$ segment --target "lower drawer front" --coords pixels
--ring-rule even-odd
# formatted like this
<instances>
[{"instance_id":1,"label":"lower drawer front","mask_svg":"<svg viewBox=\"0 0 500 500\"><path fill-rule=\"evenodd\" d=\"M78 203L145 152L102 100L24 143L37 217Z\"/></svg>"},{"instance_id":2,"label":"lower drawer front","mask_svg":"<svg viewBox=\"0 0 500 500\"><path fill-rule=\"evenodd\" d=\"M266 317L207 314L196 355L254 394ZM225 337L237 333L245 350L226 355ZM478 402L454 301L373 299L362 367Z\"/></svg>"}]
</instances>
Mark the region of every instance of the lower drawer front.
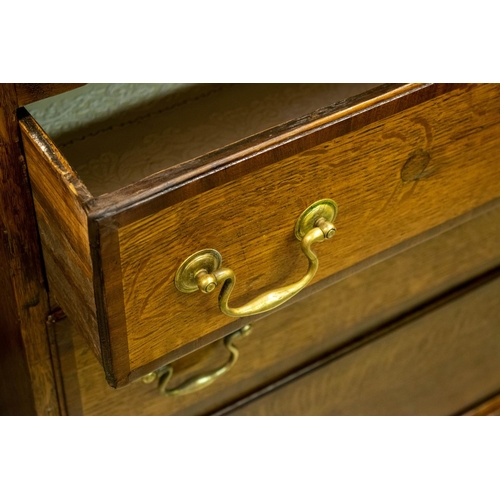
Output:
<instances>
[{"instance_id":1,"label":"lower drawer front","mask_svg":"<svg viewBox=\"0 0 500 500\"><path fill-rule=\"evenodd\" d=\"M471 278L500 265L500 209L495 209L465 224L335 284L320 292L254 323L253 332L249 337L239 341L240 357L233 369L204 390L186 396L165 398L159 395L155 384L145 385L139 381L117 391L109 387L104 379L103 370L82 338L72 333L69 321L65 319L56 325L56 337L62 370L62 380L67 403L68 413L92 415L169 415L210 413L263 387L349 342L358 336ZM169 386L174 386L192 375L221 365L229 356L219 341L173 363L174 375ZM472 399L470 406L478 401Z\"/></svg>"},{"instance_id":2,"label":"lower drawer front","mask_svg":"<svg viewBox=\"0 0 500 500\"><path fill-rule=\"evenodd\" d=\"M497 304L500 293L500 277L406 325L333 361L303 377L233 411L233 415L445 415L463 412L474 402L488 397L500 389L500 309Z\"/></svg>"}]
</instances>

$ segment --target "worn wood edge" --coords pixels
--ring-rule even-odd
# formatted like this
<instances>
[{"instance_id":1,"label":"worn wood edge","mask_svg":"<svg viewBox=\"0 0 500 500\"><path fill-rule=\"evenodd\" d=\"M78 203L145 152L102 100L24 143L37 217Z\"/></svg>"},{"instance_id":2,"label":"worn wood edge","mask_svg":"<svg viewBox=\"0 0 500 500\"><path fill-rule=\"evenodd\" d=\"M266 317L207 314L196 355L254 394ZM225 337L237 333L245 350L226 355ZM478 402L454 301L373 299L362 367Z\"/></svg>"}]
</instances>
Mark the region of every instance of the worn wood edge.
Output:
<instances>
[{"instance_id":1,"label":"worn wood edge","mask_svg":"<svg viewBox=\"0 0 500 500\"><path fill-rule=\"evenodd\" d=\"M500 206L500 197L468 212L406 240L386 250L361 261L355 265L327 277L307 287L285 304L271 311L257 315L252 317L252 322L255 322L324 289L355 274L392 257L421 243L437 236ZM239 319L185 345L131 372L127 379L117 381L117 387L122 387L148 373L155 370L213 342L217 341L248 323L249 317ZM126 338L121 341L126 343Z\"/></svg>"},{"instance_id":2,"label":"worn wood edge","mask_svg":"<svg viewBox=\"0 0 500 500\"><path fill-rule=\"evenodd\" d=\"M87 84L82 83L16 83L15 86L17 94L17 103L19 107L24 106L36 101L57 95L80 87Z\"/></svg>"},{"instance_id":3,"label":"worn wood edge","mask_svg":"<svg viewBox=\"0 0 500 500\"><path fill-rule=\"evenodd\" d=\"M500 393L496 393L495 395L491 395L480 403L476 403L473 408L469 408L459 412L459 415L468 416L496 416L500 415Z\"/></svg>"},{"instance_id":4,"label":"worn wood edge","mask_svg":"<svg viewBox=\"0 0 500 500\"><path fill-rule=\"evenodd\" d=\"M54 168L54 170L64 184L68 185L84 211L88 214L88 204L92 205L93 196L88 190L66 159L35 119L29 113L25 108L18 109L19 124L21 129L27 138L36 146L38 150Z\"/></svg>"},{"instance_id":5,"label":"worn wood edge","mask_svg":"<svg viewBox=\"0 0 500 500\"><path fill-rule=\"evenodd\" d=\"M173 166L151 175L135 183L110 193L103 194L95 198L90 209L92 217L99 218L109 217L156 197L181 188L195 181L227 169L244 161L271 151L289 143L367 111L429 86L433 84L385 84L339 102L297 119L282 124L196 158ZM212 188L217 187L221 182L212 184ZM199 193L192 192L191 197Z\"/></svg>"},{"instance_id":6,"label":"worn wood edge","mask_svg":"<svg viewBox=\"0 0 500 500\"><path fill-rule=\"evenodd\" d=\"M500 278L500 267L497 267L480 276L467 281L456 287L452 291L445 292L436 298L432 298L424 302L410 312L405 312L381 326L374 331L362 333L357 339L330 352L313 362L299 368L282 378L269 384L247 396L242 398L211 413L214 416L229 415L233 412L313 372L344 356L348 355L363 347L428 314L458 299L496 279Z\"/></svg>"},{"instance_id":7,"label":"worn wood edge","mask_svg":"<svg viewBox=\"0 0 500 500\"><path fill-rule=\"evenodd\" d=\"M32 180L38 179L33 188L40 229L49 229L41 232L42 242L56 248L58 239L62 238L67 251L74 250L74 254L66 253L62 259L49 250L45 256L46 265L51 264L58 271L48 276L49 284L54 287L53 293L60 294L60 298L68 312L77 314L78 304L82 303L84 312L83 321L78 322L80 333L84 335L99 360L100 357L100 343L97 324L94 284L90 282L93 271L90 250L90 242L88 232L88 216L83 201L91 195L78 179L67 162L33 118L22 109L18 112L22 116L20 126L28 160L32 160L33 165L30 164ZM59 213L54 213L54 217L44 217L44 211L49 215L54 208L57 200L61 201L68 212L64 216ZM76 230L73 234L77 239L66 237L71 234L72 223L77 223ZM43 182L47 182L47 186L54 192L43 189ZM56 286L56 277L60 278L59 283L65 286ZM81 268L86 275L79 275ZM74 268L77 272L65 272ZM65 291L70 294L64 297ZM84 281L79 280L83 276Z\"/></svg>"},{"instance_id":8,"label":"worn wood edge","mask_svg":"<svg viewBox=\"0 0 500 500\"><path fill-rule=\"evenodd\" d=\"M10 272L10 279L14 297L15 317L18 327L14 333L19 335L18 341L22 343L31 385L28 394L17 394L18 400L27 397L32 401L34 415L55 415L59 413L54 377L53 362L50 350L46 320L49 310L47 286L41 255L41 251L34 207L19 129L16 117L17 97L14 84L1 84L0 89L0 145L1 158L0 175L3 189L0 193L0 225L3 229L4 241L0 241L0 246L5 244L6 265ZM22 201L21 206L13 206L12 200Z\"/></svg>"}]
</instances>

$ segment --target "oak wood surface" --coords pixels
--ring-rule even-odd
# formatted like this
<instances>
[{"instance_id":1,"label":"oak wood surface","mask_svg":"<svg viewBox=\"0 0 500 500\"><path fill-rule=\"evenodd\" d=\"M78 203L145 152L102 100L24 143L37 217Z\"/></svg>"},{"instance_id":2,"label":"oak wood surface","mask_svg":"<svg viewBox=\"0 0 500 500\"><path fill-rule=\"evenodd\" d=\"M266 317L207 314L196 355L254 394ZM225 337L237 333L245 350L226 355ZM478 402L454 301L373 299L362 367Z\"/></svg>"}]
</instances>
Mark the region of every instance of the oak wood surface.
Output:
<instances>
[{"instance_id":1,"label":"oak wood surface","mask_svg":"<svg viewBox=\"0 0 500 500\"><path fill-rule=\"evenodd\" d=\"M288 384L230 412L233 415L452 415L500 388L500 341L500 310L497 306L500 292L500 279L498 278L472 291L370 343L364 345Z\"/></svg>"},{"instance_id":2,"label":"oak wood surface","mask_svg":"<svg viewBox=\"0 0 500 500\"><path fill-rule=\"evenodd\" d=\"M452 220L457 222L470 211L500 199L500 174L495 164L500 147L500 85L409 85L368 92L362 101L352 100L269 132L269 141L260 135L220 152L169 169L110 195L93 199L63 158L29 117L21 121L28 143L42 147L44 161L36 160L50 170L50 161L57 161L58 180L63 180L74 194L74 208L85 213L77 223L85 240L84 217L88 216L98 327L106 373L111 385L122 385L144 373L202 346L243 324L219 313L214 296L182 295L172 286L173 275L181 261L200 248L216 248L239 278L232 302L241 303L263 291L299 279L306 264L292 233L296 218L306 206L322 197L333 197L340 205L339 230L335 240L318 245L320 268L316 281L342 272ZM88 296L89 264L83 282L72 280L81 295ZM51 189L40 175L34 182L35 195ZM68 252L62 252L66 269L78 269ZM73 294L69 281L60 285L61 294ZM92 319L76 323L96 330ZM87 260L85 244L78 251L80 259ZM47 261L55 255L56 232ZM95 330L86 335L97 347ZM52 209L51 219L60 211Z\"/></svg>"},{"instance_id":3,"label":"oak wood surface","mask_svg":"<svg viewBox=\"0 0 500 500\"><path fill-rule=\"evenodd\" d=\"M17 94L17 104L19 107L27 105L35 101L47 98L82 86L85 84L55 83L17 83L15 86Z\"/></svg>"},{"instance_id":4,"label":"oak wood surface","mask_svg":"<svg viewBox=\"0 0 500 500\"><path fill-rule=\"evenodd\" d=\"M87 211L83 202L91 198L85 187L80 184L64 158L53 148L42 142L36 142L34 134L24 134L24 149L29 170L39 230L43 249L43 253L50 290L67 314L73 318L76 326L91 346L96 356L100 357L100 342L98 332L94 294L93 269L90 254L90 245L88 233ZM32 125L39 130L37 124ZM74 182L69 182L70 177Z\"/></svg>"},{"instance_id":5,"label":"oak wood surface","mask_svg":"<svg viewBox=\"0 0 500 500\"><path fill-rule=\"evenodd\" d=\"M204 248L214 248L221 252L225 264L234 270L238 279L232 303L238 305L267 290L298 280L305 273L305 261L293 234L296 218L310 203L322 198L334 198L340 206L335 239L316 246L321 264L315 282L334 274L499 197L500 193L500 172L497 167L500 144L500 86L487 85L462 88L286 159L123 226L120 216L102 222L101 243L114 240L116 250L102 254L102 265L108 309L110 317L110 345L121 350L113 353L113 369L122 384L129 366L133 377L166 361L166 355L192 342L195 349L200 338L222 327L236 327L234 320L219 313L215 295L180 294L171 283L179 264L191 254ZM123 293L123 303L113 300ZM118 254L121 269L117 269Z\"/></svg>"},{"instance_id":6,"label":"oak wood surface","mask_svg":"<svg viewBox=\"0 0 500 500\"><path fill-rule=\"evenodd\" d=\"M240 358L234 368L216 383L200 392L178 398L164 398L159 396L154 385L145 385L139 381L117 391L106 385L104 373L82 338L73 331L69 321L55 324L69 414L120 415L204 414L211 412L280 378L323 355L342 346L379 325L448 290L500 264L500 207L460 226L354 275L324 290L254 323L253 333L238 343ZM228 355L219 342L215 342L174 363L173 386L195 374L223 363Z\"/></svg>"},{"instance_id":7,"label":"oak wood surface","mask_svg":"<svg viewBox=\"0 0 500 500\"><path fill-rule=\"evenodd\" d=\"M45 322L49 311L46 287L43 275L40 249L30 188L20 142L16 113L18 98L13 84L0 84L0 283L0 414L15 415L55 415L59 413L47 333Z\"/></svg>"},{"instance_id":8,"label":"oak wood surface","mask_svg":"<svg viewBox=\"0 0 500 500\"><path fill-rule=\"evenodd\" d=\"M124 188L96 197L92 217L98 219L109 217L114 214L121 214L119 221L123 225L155 213L162 209L234 180L298 153L360 129L370 124L465 85L454 84L385 84L308 114L201 156L160 171Z\"/></svg>"},{"instance_id":9,"label":"oak wood surface","mask_svg":"<svg viewBox=\"0 0 500 500\"><path fill-rule=\"evenodd\" d=\"M111 384L115 385L117 376L126 377L129 372L126 345L122 342L114 346L115 352L111 353L109 347L108 321L118 318L119 328L123 327L123 309L107 310L105 306L101 308L97 318L100 327L95 328L94 307L89 292L89 267L86 248L87 237L82 214L86 212L98 214L104 210L119 208L108 201L100 204L94 199L56 147L24 109L21 114L21 124L28 152L28 165L33 164L32 182L40 214L39 219L45 251L45 258L53 294L59 297L61 303L74 319L77 326L92 346L95 353L99 356L98 329L104 363ZM91 223L90 230L91 241L90 250L94 262L93 270L95 297L102 306L106 300L101 265L101 235L97 226ZM358 111L359 107L378 103L386 92L398 86L386 86L376 92L368 93L366 98L350 101L334 109L338 116L348 114L348 110ZM310 122L322 125L323 115L314 113L309 117L276 129L265 137L274 137L275 145L279 143L279 136L284 132L289 133L297 125L301 126L302 132L311 128ZM232 149L253 155L257 144L262 141L262 136L249 141L242 141L242 145ZM110 237L102 243L109 249L108 263L119 256L113 246L116 239L116 232L108 231ZM126 190L120 194L125 204L136 199L138 193L145 190L139 183L132 196ZM161 174L159 180L152 182L155 189L147 188L145 197L154 195L158 188L165 184ZM212 155L207 155L208 169L218 170ZM109 292L118 298L119 305L123 302L120 296L123 292L119 289ZM113 370L111 363L112 353L118 366L118 370ZM195 165L188 165L192 175L198 176ZM182 165L180 170L174 169L177 177L182 177ZM108 269L113 278L113 272L119 278L119 272ZM101 230L105 235L107 230L101 226ZM336 133L346 133L344 128ZM57 221L58 213L61 220ZM253 150L248 150L249 144Z\"/></svg>"}]
</instances>

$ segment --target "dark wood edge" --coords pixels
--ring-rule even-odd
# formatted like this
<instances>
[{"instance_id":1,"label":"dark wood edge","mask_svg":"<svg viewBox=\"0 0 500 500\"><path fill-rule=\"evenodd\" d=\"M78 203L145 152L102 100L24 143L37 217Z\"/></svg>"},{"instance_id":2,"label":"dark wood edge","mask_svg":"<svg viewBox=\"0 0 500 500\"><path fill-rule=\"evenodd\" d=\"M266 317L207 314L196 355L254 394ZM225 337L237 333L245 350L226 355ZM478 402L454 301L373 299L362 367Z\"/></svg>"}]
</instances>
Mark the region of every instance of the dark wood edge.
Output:
<instances>
[{"instance_id":1,"label":"dark wood edge","mask_svg":"<svg viewBox=\"0 0 500 500\"><path fill-rule=\"evenodd\" d=\"M128 344L122 281L122 272L120 262L120 249L117 229L109 219L101 222L89 219L89 236L91 243L91 255L93 266L93 281L101 350L101 360L107 381L112 388L121 387L129 382L130 365L128 353ZM113 310L111 312L107 299L107 295L113 283L118 283L120 288L112 303ZM114 338L111 339L110 314L115 316L115 321L119 322L119 327L113 330Z\"/></svg>"},{"instance_id":2,"label":"dark wood edge","mask_svg":"<svg viewBox=\"0 0 500 500\"><path fill-rule=\"evenodd\" d=\"M437 298L430 299L410 312L406 312L381 326L375 331L366 332L355 340L338 348L315 361L306 365L278 380L269 384L247 396L227 405L212 413L217 416L227 415L272 392L278 390L291 383L323 367L340 358L348 355L410 323L456 300L486 284L500 277L500 266L480 276L461 284L452 291L443 293Z\"/></svg>"},{"instance_id":3,"label":"dark wood edge","mask_svg":"<svg viewBox=\"0 0 500 500\"><path fill-rule=\"evenodd\" d=\"M17 111L20 126L23 131L36 146L40 153L46 157L49 162L54 166L62 181L66 184L70 185L75 197L86 212L88 212L87 206L92 204L93 197L66 159L42 128L25 108L21 108Z\"/></svg>"},{"instance_id":4,"label":"dark wood edge","mask_svg":"<svg viewBox=\"0 0 500 500\"><path fill-rule=\"evenodd\" d=\"M328 277L309 286L282 306L269 312L252 317L250 321L254 323L279 310L304 299L309 296L319 292L350 276L392 257L423 242L439 235L500 206L500 197L453 219L447 221L418 235L408 239L386 250L368 258L350 267ZM174 361L190 353L222 338L245 325L249 322L249 317L239 319L203 337L184 345L160 358L131 372L129 379L131 381Z\"/></svg>"},{"instance_id":5,"label":"dark wood edge","mask_svg":"<svg viewBox=\"0 0 500 500\"><path fill-rule=\"evenodd\" d=\"M25 106L33 102L60 94L80 87L87 84L82 83L19 83L15 84L17 95L17 103L19 107Z\"/></svg>"}]
</instances>

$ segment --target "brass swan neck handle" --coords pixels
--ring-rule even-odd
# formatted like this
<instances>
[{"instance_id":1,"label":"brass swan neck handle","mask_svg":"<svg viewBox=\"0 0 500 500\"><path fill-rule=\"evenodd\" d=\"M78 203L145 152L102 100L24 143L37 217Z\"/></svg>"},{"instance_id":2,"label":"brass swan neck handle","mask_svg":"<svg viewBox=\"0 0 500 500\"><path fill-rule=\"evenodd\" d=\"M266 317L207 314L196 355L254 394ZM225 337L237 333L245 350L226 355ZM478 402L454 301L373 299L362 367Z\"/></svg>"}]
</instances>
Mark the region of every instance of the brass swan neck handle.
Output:
<instances>
[{"instance_id":1,"label":"brass swan neck handle","mask_svg":"<svg viewBox=\"0 0 500 500\"><path fill-rule=\"evenodd\" d=\"M312 205L302 213L295 226L295 235L301 242L301 248L308 260L308 270L304 277L294 283L262 294L240 307L231 307L228 303L236 281L235 273L230 268L221 268L222 258L216 250L210 249L199 251L192 255L182 263L176 274L175 285L181 292L189 293L199 290L205 293L211 293L222 282L222 286L218 301L220 309L224 314L233 317L242 317L254 315L269 311L281 305L297 294L312 280L316 273L319 265L318 257L311 248L314 243L321 242L334 236L336 231L333 221L337 213L337 204L332 200L320 200Z\"/></svg>"},{"instance_id":2,"label":"brass swan neck handle","mask_svg":"<svg viewBox=\"0 0 500 500\"><path fill-rule=\"evenodd\" d=\"M228 350L230 355L228 361L220 367L215 369L192 377L174 388L168 389L167 386L173 374L173 369L172 365L168 365L143 377L143 382L148 383L158 380L158 389L161 394L165 396L183 396L201 390L210 385L227 372L234 366L239 357L239 351L233 342L248 336L251 332L251 325L247 325L224 338L224 345Z\"/></svg>"}]
</instances>

